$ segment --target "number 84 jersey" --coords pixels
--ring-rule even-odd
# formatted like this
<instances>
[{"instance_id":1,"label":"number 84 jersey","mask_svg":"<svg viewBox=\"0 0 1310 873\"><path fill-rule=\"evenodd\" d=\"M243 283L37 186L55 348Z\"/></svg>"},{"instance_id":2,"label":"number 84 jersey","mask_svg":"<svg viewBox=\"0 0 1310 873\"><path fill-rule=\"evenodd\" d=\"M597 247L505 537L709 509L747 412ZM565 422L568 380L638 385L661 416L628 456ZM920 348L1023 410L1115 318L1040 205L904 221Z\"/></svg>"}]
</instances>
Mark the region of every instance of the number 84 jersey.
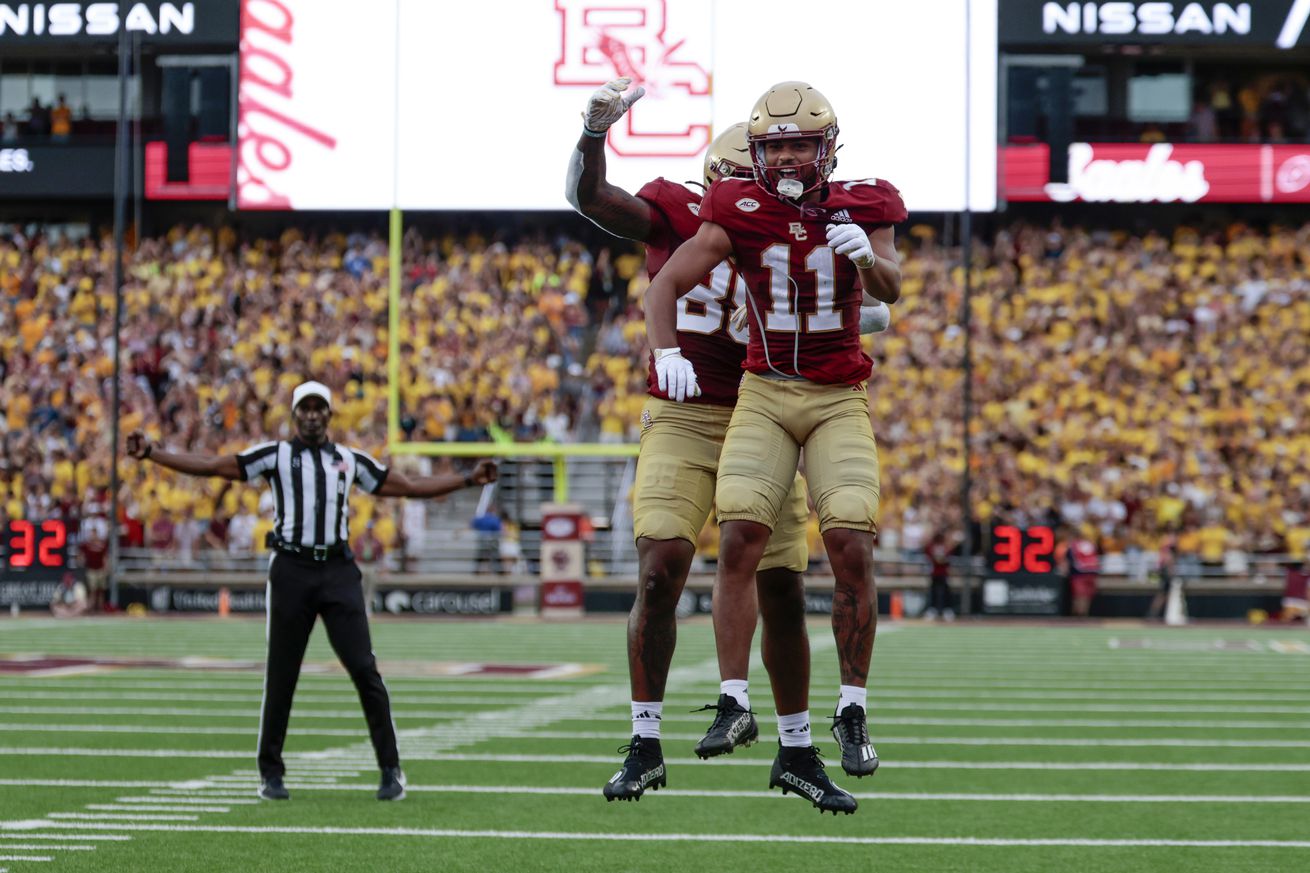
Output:
<instances>
[{"instance_id":1,"label":"number 84 jersey","mask_svg":"<svg viewBox=\"0 0 1310 873\"><path fill-rule=\"evenodd\" d=\"M744 368L756 374L798 377L821 384L857 384L869 378L873 363L862 351L859 333L859 309L863 294L857 270L849 258L837 254L827 245L826 226L832 223L855 223L867 232L904 221L908 215L898 190L885 180L875 179L830 183L816 202L796 204L771 196L749 180L724 179L712 184L700 207L700 220L720 224L731 240L736 268L745 279L751 300L750 336Z\"/></svg>"}]
</instances>

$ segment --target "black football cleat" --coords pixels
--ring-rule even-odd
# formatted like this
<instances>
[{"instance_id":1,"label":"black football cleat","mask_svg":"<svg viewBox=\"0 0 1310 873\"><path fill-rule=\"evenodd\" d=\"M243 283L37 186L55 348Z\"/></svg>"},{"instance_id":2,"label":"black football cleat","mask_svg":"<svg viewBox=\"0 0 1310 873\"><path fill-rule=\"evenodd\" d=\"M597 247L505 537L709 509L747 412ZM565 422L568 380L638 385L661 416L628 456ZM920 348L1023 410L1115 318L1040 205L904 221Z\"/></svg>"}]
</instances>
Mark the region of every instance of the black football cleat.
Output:
<instances>
[{"instance_id":1,"label":"black football cleat","mask_svg":"<svg viewBox=\"0 0 1310 873\"><path fill-rule=\"evenodd\" d=\"M382 769L380 785L376 796L379 801L397 801L405 798L406 777L400 767L387 767Z\"/></svg>"},{"instance_id":2,"label":"black football cleat","mask_svg":"<svg viewBox=\"0 0 1310 873\"><path fill-rule=\"evenodd\" d=\"M769 788L780 788L784 795L792 792L810 799L813 805L822 812L853 814L859 805L852 795L835 785L827 775L818 749L812 746L804 747L780 747L772 767Z\"/></svg>"},{"instance_id":3,"label":"black football cleat","mask_svg":"<svg viewBox=\"0 0 1310 873\"><path fill-rule=\"evenodd\" d=\"M656 790L667 785L666 773L660 739L633 736L631 742L617 751L628 753L622 767L604 786L603 793L607 800L638 801L646 789Z\"/></svg>"},{"instance_id":4,"label":"black football cleat","mask_svg":"<svg viewBox=\"0 0 1310 873\"><path fill-rule=\"evenodd\" d=\"M704 706L692 712L717 711L714 720L706 734L696 745L695 754L702 759L730 753L738 746L748 747L757 741L759 735L758 726L753 712L743 708L731 695L721 694L716 704Z\"/></svg>"},{"instance_id":5,"label":"black football cleat","mask_svg":"<svg viewBox=\"0 0 1310 873\"><path fill-rule=\"evenodd\" d=\"M842 769L849 775L859 778L873 774L879 765L879 760L870 739L865 710L856 704L851 702L838 714L833 716L832 733L840 749Z\"/></svg>"},{"instance_id":6,"label":"black football cleat","mask_svg":"<svg viewBox=\"0 0 1310 873\"><path fill-rule=\"evenodd\" d=\"M262 780L261 785L257 793L261 799L274 800L288 800L290 795L288 790L285 788L282 777L278 776L272 776Z\"/></svg>"}]
</instances>

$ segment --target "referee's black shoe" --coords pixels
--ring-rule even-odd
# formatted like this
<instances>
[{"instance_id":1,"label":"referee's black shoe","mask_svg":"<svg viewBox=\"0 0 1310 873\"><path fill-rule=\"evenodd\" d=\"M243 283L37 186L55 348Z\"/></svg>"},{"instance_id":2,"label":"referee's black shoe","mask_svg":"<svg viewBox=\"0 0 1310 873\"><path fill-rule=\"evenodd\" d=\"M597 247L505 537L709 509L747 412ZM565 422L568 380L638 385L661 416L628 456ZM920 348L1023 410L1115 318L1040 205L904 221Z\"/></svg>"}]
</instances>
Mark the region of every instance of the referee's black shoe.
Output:
<instances>
[{"instance_id":1,"label":"referee's black shoe","mask_svg":"<svg viewBox=\"0 0 1310 873\"><path fill-rule=\"evenodd\" d=\"M387 767L382 769L380 785L377 794L377 799L383 801L400 800L405 797L405 789L406 779L400 767Z\"/></svg>"},{"instance_id":2,"label":"referee's black shoe","mask_svg":"<svg viewBox=\"0 0 1310 873\"><path fill-rule=\"evenodd\" d=\"M835 815L839 812L852 815L859 805L853 796L833 783L827 774L818 749L814 746L800 747L780 747L772 767L769 788L781 788L783 795L794 792L811 800L812 804L822 812L830 811Z\"/></svg>"},{"instance_id":3,"label":"referee's black shoe","mask_svg":"<svg viewBox=\"0 0 1310 873\"><path fill-rule=\"evenodd\" d=\"M758 740L758 726L752 711L743 708L732 695L721 694L716 704L702 707L694 712L710 710L717 711L714 720L706 734L696 745L694 754L703 759L732 752L736 746L750 746Z\"/></svg>"},{"instance_id":4,"label":"referee's black shoe","mask_svg":"<svg viewBox=\"0 0 1310 873\"><path fill-rule=\"evenodd\" d=\"M276 800L288 800L290 795L288 790L284 786L282 777L278 776L272 776L262 780L258 795L261 799Z\"/></svg>"},{"instance_id":5,"label":"referee's black shoe","mask_svg":"<svg viewBox=\"0 0 1310 873\"><path fill-rule=\"evenodd\" d=\"M633 736L630 743L618 749L627 754L622 767L604 786L603 793L608 802L616 799L627 801L639 800L646 789L656 790L667 785L666 773L660 739Z\"/></svg>"},{"instance_id":6,"label":"referee's black shoe","mask_svg":"<svg viewBox=\"0 0 1310 873\"><path fill-rule=\"evenodd\" d=\"M841 752L841 762L843 770L849 775L861 778L867 775L872 775L879 765L879 760L870 739L865 710L855 703L849 703L840 713L833 716L832 733Z\"/></svg>"}]
</instances>

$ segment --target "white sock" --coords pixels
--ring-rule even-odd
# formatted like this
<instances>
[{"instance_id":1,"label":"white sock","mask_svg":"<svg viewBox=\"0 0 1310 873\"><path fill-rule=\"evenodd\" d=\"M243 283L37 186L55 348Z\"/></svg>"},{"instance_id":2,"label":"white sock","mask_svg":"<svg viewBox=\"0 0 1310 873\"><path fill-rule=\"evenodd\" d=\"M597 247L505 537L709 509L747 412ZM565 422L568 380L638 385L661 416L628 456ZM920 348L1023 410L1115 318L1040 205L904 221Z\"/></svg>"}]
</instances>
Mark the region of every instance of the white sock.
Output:
<instances>
[{"instance_id":1,"label":"white sock","mask_svg":"<svg viewBox=\"0 0 1310 873\"><path fill-rule=\"evenodd\" d=\"M779 738L783 747L807 747L812 745L809 710L794 714L777 716Z\"/></svg>"},{"instance_id":2,"label":"white sock","mask_svg":"<svg viewBox=\"0 0 1310 873\"><path fill-rule=\"evenodd\" d=\"M721 681L721 694L726 694L732 696L742 708L748 710L750 709L748 691L748 680L738 680L734 679Z\"/></svg>"},{"instance_id":3,"label":"white sock","mask_svg":"<svg viewBox=\"0 0 1310 873\"><path fill-rule=\"evenodd\" d=\"M847 685L840 685L839 701L836 711L838 715L844 710L847 705L854 703L867 713L867 688Z\"/></svg>"},{"instance_id":4,"label":"white sock","mask_svg":"<svg viewBox=\"0 0 1310 873\"><path fill-rule=\"evenodd\" d=\"M631 708L633 731L634 735L646 738L657 739L661 738L662 701L650 702L631 701Z\"/></svg>"}]
</instances>

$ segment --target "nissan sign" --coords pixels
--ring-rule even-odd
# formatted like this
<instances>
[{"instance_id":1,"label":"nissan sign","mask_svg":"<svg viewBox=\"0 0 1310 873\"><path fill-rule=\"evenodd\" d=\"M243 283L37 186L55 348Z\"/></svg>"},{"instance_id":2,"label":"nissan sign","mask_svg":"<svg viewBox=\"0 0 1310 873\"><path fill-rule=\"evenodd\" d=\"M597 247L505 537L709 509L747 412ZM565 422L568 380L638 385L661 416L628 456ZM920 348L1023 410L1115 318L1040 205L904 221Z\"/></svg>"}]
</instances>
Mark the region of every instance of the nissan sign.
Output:
<instances>
[{"instance_id":1,"label":"nissan sign","mask_svg":"<svg viewBox=\"0 0 1310 873\"><path fill-rule=\"evenodd\" d=\"M234 45L237 41L239 0L195 0L191 2L128 2L0 3L0 45L13 46L31 44L113 42L122 30L145 43L164 45L195 44Z\"/></svg>"},{"instance_id":2,"label":"nissan sign","mask_svg":"<svg viewBox=\"0 0 1310 873\"><path fill-rule=\"evenodd\" d=\"M1261 0L1254 2L1088 2L1068 0L1000 0L999 38L1002 45L1044 45L1125 43L1191 45L1256 45L1289 49L1306 43L1306 26L1310 11L1309 0Z\"/></svg>"}]
</instances>

